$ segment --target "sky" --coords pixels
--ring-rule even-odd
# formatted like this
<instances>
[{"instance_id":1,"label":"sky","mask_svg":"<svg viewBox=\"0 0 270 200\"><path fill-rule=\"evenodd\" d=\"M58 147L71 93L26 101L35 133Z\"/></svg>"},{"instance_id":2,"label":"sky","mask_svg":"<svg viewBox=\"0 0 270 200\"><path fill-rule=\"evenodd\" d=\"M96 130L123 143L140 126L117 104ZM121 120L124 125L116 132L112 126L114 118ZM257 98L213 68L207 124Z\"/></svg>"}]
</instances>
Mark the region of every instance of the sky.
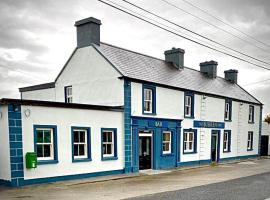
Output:
<instances>
[{"instance_id":1,"label":"sky","mask_svg":"<svg viewBox=\"0 0 270 200\"><path fill-rule=\"evenodd\" d=\"M238 83L264 104L263 116L270 112L270 81L259 82L270 78L270 70L265 70L198 45L120 12L103 4L96 0L0 0L0 98L21 98L17 88L54 81L61 69L76 46L76 30L74 26L75 21L92 16L102 21L101 32L101 41L156 57L164 59L164 51L175 47L185 49L185 66L199 70L199 62L214 60L218 62L218 75L224 78L224 69L238 69ZM161 0L130 0L130 1L180 25L218 42L254 57L270 63L270 11L270 0L265 0L199 0L165 0L182 9L178 9ZM191 3L224 21L256 39L252 39L186 3ZM142 14L143 13L120 0L110 0L112 1ZM188 34L188 37L199 38L176 27L172 27L182 34ZM270 65L264 64L245 57L245 59L270 68ZM204 20L191 16L195 15ZM164 21L158 21L168 25ZM144 13L148 17L152 17Z\"/></svg>"}]
</instances>

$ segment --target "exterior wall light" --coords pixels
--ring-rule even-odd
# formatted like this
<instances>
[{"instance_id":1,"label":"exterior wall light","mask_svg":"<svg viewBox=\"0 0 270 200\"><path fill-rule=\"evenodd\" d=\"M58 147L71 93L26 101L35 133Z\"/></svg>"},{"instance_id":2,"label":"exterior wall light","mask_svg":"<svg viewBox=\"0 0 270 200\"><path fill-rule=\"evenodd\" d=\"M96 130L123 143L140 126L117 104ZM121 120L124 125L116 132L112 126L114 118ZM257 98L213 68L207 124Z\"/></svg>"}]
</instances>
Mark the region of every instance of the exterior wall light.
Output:
<instances>
[{"instance_id":1,"label":"exterior wall light","mask_svg":"<svg viewBox=\"0 0 270 200\"><path fill-rule=\"evenodd\" d=\"M24 112L26 118L27 117L28 118L29 117L31 113L30 109L26 109Z\"/></svg>"}]
</instances>

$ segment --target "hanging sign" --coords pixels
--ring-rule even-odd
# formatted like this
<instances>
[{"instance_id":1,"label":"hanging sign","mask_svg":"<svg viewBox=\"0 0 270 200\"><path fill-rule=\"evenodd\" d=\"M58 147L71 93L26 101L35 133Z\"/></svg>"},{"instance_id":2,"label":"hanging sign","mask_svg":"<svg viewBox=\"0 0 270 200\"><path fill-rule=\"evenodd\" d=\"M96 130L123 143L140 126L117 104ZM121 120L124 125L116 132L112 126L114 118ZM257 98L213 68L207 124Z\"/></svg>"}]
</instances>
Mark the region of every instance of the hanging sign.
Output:
<instances>
[{"instance_id":1,"label":"hanging sign","mask_svg":"<svg viewBox=\"0 0 270 200\"><path fill-rule=\"evenodd\" d=\"M225 128L225 124L224 122L220 122L206 121L200 121L194 120L193 125L196 128L212 128L223 129Z\"/></svg>"}]
</instances>

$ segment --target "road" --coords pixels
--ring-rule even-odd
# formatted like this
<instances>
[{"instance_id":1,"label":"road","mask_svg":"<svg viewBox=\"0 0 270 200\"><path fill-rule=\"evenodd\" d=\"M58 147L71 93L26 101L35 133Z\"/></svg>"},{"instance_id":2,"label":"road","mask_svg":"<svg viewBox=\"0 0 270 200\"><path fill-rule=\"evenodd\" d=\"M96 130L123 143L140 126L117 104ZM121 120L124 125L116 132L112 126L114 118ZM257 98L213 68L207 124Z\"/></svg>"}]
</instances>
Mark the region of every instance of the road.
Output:
<instances>
[{"instance_id":1,"label":"road","mask_svg":"<svg viewBox=\"0 0 270 200\"><path fill-rule=\"evenodd\" d=\"M212 184L180 190L168 192L158 193L156 194L143 196L135 198L130 198L130 200L163 200L183 200L228 200L262 200L270 198L270 173L265 173L263 174L255 175L223 182L219 183Z\"/></svg>"}]
</instances>

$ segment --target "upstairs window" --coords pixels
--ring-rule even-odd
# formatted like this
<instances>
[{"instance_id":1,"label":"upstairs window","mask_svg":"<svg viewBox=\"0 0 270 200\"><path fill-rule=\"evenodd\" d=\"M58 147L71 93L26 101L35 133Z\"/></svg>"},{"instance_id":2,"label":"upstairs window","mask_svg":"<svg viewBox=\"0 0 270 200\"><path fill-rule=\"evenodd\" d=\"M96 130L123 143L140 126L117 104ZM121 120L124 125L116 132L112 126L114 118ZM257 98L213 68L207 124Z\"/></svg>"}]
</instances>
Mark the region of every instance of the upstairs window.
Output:
<instances>
[{"instance_id":1,"label":"upstairs window","mask_svg":"<svg viewBox=\"0 0 270 200\"><path fill-rule=\"evenodd\" d=\"M155 87L143 85L143 114L155 114Z\"/></svg>"},{"instance_id":2,"label":"upstairs window","mask_svg":"<svg viewBox=\"0 0 270 200\"><path fill-rule=\"evenodd\" d=\"M196 131L194 130L184 130L183 148L183 152L184 154L189 153L196 153Z\"/></svg>"},{"instance_id":3,"label":"upstairs window","mask_svg":"<svg viewBox=\"0 0 270 200\"><path fill-rule=\"evenodd\" d=\"M232 109L232 101L230 100L226 100L225 103L225 112L224 117L225 121L231 121Z\"/></svg>"},{"instance_id":4,"label":"upstairs window","mask_svg":"<svg viewBox=\"0 0 270 200\"><path fill-rule=\"evenodd\" d=\"M254 106L250 105L249 108L249 115L248 122L250 123L254 123Z\"/></svg>"},{"instance_id":5,"label":"upstairs window","mask_svg":"<svg viewBox=\"0 0 270 200\"><path fill-rule=\"evenodd\" d=\"M65 89L65 102L68 103L72 103L73 102L72 93L73 93L72 90L72 86L66 86Z\"/></svg>"},{"instance_id":6,"label":"upstairs window","mask_svg":"<svg viewBox=\"0 0 270 200\"><path fill-rule=\"evenodd\" d=\"M229 152L231 151L230 147L231 149L231 131L227 130L224 131L223 140L223 152Z\"/></svg>"},{"instance_id":7,"label":"upstairs window","mask_svg":"<svg viewBox=\"0 0 270 200\"><path fill-rule=\"evenodd\" d=\"M251 131L248 132L247 148L248 151L252 151L253 149L253 132Z\"/></svg>"},{"instance_id":8,"label":"upstairs window","mask_svg":"<svg viewBox=\"0 0 270 200\"><path fill-rule=\"evenodd\" d=\"M171 132L169 131L163 131L163 144L162 142L163 146L163 154L170 154L171 152Z\"/></svg>"},{"instance_id":9,"label":"upstairs window","mask_svg":"<svg viewBox=\"0 0 270 200\"><path fill-rule=\"evenodd\" d=\"M185 93L184 106L184 116L187 118L193 118L194 116L194 95L191 93Z\"/></svg>"}]
</instances>

